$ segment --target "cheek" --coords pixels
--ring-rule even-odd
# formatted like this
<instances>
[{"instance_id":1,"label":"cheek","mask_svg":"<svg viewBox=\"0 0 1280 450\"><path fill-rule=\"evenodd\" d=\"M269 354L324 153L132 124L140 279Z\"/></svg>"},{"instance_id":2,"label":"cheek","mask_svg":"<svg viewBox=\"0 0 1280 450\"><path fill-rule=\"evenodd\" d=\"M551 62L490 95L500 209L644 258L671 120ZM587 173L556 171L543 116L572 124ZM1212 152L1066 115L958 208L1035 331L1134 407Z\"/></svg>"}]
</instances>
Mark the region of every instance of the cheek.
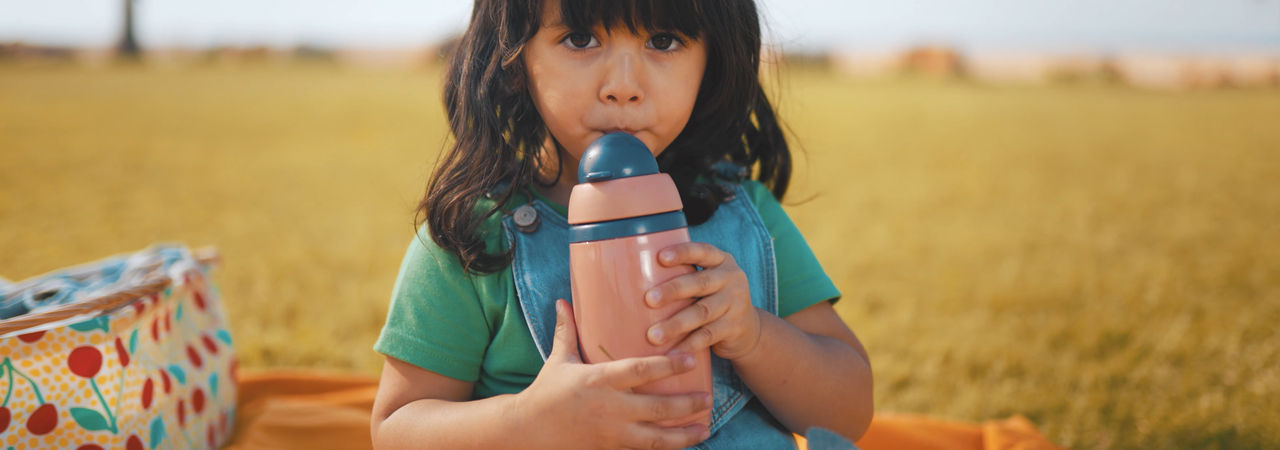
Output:
<instances>
[{"instance_id":1,"label":"cheek","mask_svg":"<svg viewBox=\"0 0 1280 450\"><path fill-rule=\"evenodd\" d=\"M666 143L672 142L687 123L694 107L702 80L703 70L701 61L695 61L698 63L672 69L665 91L669 93L662 105L660 113L665 119L664 128L668 129L670 135Z\"/></svg>"},{"instance_id":2,"label":"cheek","mask_svg":"<svg viewBox=\"0 0 1280 450\"><path fill-rule=\"evenodd\" d=\"M683 86L687 94L683 97L687 100L686 106L688 111L692 111L693 106L696 101L703 78L705 70L705 49L703 49L693 63L686 70L686 74L681 78L685 81Z\"/></svg>"},{"instance_id":3,"label":"cheek","mask_svg":"<svg viewBox=\"0 0 1280 450\"><path fill-rule=\"evenodd\" d=\"M686 119L690 116L697 99L701 82L701 71L695 75L691 75L692 82L684 84L682 87L681 103L678 105Z\"/></svg>"},{"instance_id":4,"label":"cheek","mask_svg":"<svg viewBox=\"0 0 1280 450\"><path fill-rule=\"evenodd\" d=\"M530 91L535 107L549 130L558 134L564 132L578 122L578 114L581 108L573 102L582 95L576 93L573 87L575 83L566 83L567 78L557 77L552 74L543 73L542 76L530 76Z\"/></svg>"}]
</instances>

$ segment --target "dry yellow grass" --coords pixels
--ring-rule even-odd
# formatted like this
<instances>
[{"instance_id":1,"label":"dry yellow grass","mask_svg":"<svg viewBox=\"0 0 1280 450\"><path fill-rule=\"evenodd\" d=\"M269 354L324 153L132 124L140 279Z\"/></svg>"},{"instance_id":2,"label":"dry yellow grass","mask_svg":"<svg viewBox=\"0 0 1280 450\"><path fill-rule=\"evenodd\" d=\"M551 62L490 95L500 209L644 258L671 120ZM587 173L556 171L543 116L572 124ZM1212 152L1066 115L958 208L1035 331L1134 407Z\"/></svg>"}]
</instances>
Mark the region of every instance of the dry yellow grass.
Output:
<instances>
[{"instance_id":1,"label":"dry yellow grass","mask_svg":"<svg viewBox=\"0 0 1280 450\"><path fill-rule=\"evenodd\" d=\"M784 74L781 109L805 149L787 207L844 293L839 310L872 352L878 409L973 421L1025 413L1059 443L1084 448L1280 447L1280 335L1280 121L1280 92L1224 91L1182 94L1140 92L1112 86L1000 87L909 80L853 82L809 71ZM400 256L412 234L411 213L444 138L437 72L359 72L330 67L274 66L169 69L44 67L0 67L0 274L14 280L163 241L216 245L226 258L219 279L245 367L296 366L375 373L382 359L369 349L382 323Z\"/></svg>"}]
</instances>

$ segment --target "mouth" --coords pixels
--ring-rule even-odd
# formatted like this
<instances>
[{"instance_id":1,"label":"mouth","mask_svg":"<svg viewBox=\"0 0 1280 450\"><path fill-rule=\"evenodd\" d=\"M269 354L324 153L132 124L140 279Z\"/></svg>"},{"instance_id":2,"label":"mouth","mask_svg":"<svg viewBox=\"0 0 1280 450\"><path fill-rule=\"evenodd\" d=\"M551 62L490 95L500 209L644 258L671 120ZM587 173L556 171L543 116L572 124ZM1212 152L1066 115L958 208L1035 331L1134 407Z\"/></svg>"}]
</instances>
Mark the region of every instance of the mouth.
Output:
<instances>
[{"instance_id":1,"label":"mouth","mask_svg":"<svg viewBox=\"0 0 1280 450\"><path fill-rule=\"evenodd\" d=\"M636 129L616 127L617 128L611 128L601 129L600 132L607 135L611 133L620 132L632 135L636 135L640 130Z\"/></svg>"}]
</instances>

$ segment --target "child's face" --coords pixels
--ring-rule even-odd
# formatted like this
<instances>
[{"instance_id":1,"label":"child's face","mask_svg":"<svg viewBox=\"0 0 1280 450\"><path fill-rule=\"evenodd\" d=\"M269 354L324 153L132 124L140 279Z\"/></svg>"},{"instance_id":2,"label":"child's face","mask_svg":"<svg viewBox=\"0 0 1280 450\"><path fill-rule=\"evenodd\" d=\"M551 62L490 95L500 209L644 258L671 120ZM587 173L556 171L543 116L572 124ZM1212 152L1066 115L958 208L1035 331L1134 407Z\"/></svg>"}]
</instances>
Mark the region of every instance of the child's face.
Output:
<instances>
[{"instance_id":1,"label":"child's face","mask_svg":"<svg viewBox=\"0 0 1280 450\"><path fill-rule=\"evenodd\" d=\"M558 0L545 0L539 31L527 44L523 55L528 74L531 96L549 131L568 153L562 163L576 169L577 162L589 144L604 134L614 131L623 131L634 135L647 145L655 155L659 154L678 136L690 117L706 63L706 50L704 44L674 33L654 32L641 29L635 35L624 25L615 25L608 31L601 25L588 32L575 32L562 23Z\"/></svg>"}]
</instances>

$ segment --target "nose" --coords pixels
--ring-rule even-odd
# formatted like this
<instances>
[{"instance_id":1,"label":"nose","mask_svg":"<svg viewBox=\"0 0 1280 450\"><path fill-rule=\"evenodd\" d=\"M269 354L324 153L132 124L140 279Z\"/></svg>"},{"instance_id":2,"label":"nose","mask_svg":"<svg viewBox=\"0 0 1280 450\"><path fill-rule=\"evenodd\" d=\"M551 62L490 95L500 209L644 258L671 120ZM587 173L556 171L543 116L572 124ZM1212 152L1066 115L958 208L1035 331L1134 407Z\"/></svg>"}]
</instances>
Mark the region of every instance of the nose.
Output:
<instances>
[{"instance_id":1,"label":"nose","mask_svg":"<svg viewBox=\"0 0 1280 450\"><path fill-rule=\"evenodd\" d=\"M600 87L599 96L600 101L610 104L622 105L639 103L644 100L643 78L642 69L636 61L637 55L627 51L620 51L609 59L604 77Z\"/></svg>"}]
</instances>

